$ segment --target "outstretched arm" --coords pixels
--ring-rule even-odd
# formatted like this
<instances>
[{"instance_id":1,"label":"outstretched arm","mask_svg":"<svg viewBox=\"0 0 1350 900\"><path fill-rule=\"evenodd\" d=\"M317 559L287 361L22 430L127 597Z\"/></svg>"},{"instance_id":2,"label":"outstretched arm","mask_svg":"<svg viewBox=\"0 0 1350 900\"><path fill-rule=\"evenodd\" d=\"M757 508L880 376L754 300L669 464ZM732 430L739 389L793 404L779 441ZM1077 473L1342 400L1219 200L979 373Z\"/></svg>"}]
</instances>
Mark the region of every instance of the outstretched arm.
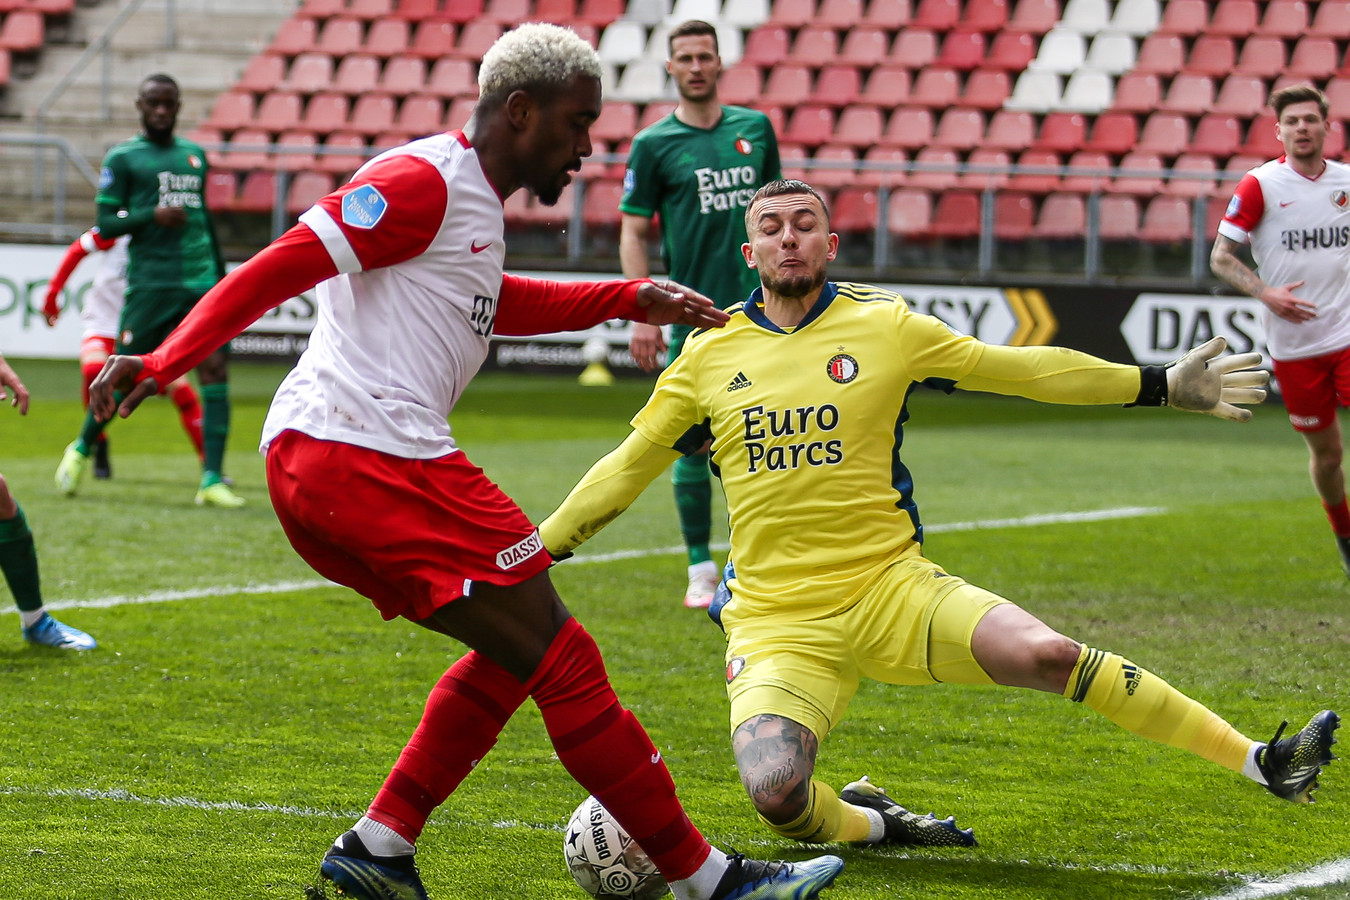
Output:
<instances>
[{"instance_id":1,"label":"outstretched arm","mask_svg":"<svg viewBox=\"0 0 1350 900\"><path fill-rule=\"evenodd\" d=\"M595 534L626 510L648 485L680 455L678 451L658 446L634 430L620 446L597 462L573 489L561 505L539 527L539 533L547 550L556 558L564 556Z\"/></svg>"}]
</instances>

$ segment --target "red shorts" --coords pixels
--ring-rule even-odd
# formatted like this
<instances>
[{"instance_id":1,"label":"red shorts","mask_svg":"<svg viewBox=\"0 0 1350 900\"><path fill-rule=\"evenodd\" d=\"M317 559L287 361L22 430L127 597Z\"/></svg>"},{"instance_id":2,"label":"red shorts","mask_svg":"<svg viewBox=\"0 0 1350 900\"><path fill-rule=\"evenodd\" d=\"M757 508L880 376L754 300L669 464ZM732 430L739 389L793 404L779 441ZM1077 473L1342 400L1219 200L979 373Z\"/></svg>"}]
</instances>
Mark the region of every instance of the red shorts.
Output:
<instances>
[{"instance_id":1,"label":"red shorts","mask_svg":"<svg viewBox=\"0 0 1350 900\"><path fill-rule=\"evenodd\" d=\"M1318 356L1288 361L1273 360L1273 374L1278 383L1291 423L1297 432L1314 432L1327 428L1335 422L1338 406L1350 406L1350 348Z\"/></svg>"},{"instance_id":2,"label":"red shorts","mask_svg":"<svg viewBox=\"0 0 1350 900\"><path fill-rule=\"evenodd\" d=\"M281 524L296 552L322 576L353 589L370 599L386 620L402 616L418 622L442 606L468 594L474 581L511 586L544 571L552 562L534 527L520 508L460 452L433 459L407 459L344 443L319 440L290 429L271 442L265 461L269 494Z\"/></svg>"}]
</instances>

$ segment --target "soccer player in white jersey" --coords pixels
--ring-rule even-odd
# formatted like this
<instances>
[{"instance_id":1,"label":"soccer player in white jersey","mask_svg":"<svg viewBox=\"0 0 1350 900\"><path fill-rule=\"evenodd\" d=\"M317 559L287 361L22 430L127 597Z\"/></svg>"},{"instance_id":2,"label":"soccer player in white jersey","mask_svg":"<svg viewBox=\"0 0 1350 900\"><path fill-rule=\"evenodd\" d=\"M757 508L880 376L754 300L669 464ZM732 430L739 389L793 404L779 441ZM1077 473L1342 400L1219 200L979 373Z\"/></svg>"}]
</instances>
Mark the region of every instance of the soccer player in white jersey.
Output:
<instances>
[{"instance_id":1,"label":"soccer player in white jersey","mask_svg":"<svg viewBox=\"0 0 1350 900\"><path fill-rule=\"evenodd\" d=\"M49 283L44 303L44 318L49 327L55 326L62 311L60 301L65 285L81 261L91 254L100 253L98 267L82 300L80 313L82 332L79 359L82 376L82 399L87 408L89 386L115 348L121 311L125 301L129 235L108 239L95 225L68 246ZM201 406L195 390L185 376L167 386L163 393L169 396L177 409L181 423L200 460L204 457ZM111 468L106 434L100 434L94 449L93 472L95 478L111 478Z\"/></svg>"},{"instance_id":2,"label":"soccer player in white jersey","mask_svg":"<svg viewBox=\"0 0 1350 900\"><path fill-rule=\"evenodd\" d=\"M1021 396L1051 403L1167 405L1244 422L1252 413L1232 404L1260 402L1267 379L1256 354L1219 357L1226 344L1218 337L1167 368L1116 365L1067 348L990 346L909 309L900 295L868 285L829 282L825 272L839 245L822 198L804 182L780 181L762 187L747 208L745 258L762 284L722 328L696 333L661 377L623 445L595 465L539 531L549 552L562 556L618 516L675 457L710 443L728 501L732 547L725 588L709 610L727 632L726 673L734 753L744 786L761 818L781 835L808 842L974 843L954 822L912 816L865 778L836 791L813 777L819 743L840 722L863 676L891 684L999 684L1052 692L1082 703L1136 734L1187 750L1251 778L1287 800L1309 800L1321 766L1329 761L1337 715L1323 710L1293 738L1256 743L1161 679L1122 657L1071 640L1001 597L946 572L922 555L922 527L900 451L908 395L916 383Z\"/></svg>"},{"instance_id":3,"label":"soccer player in white jersey","mask_svg":"<svg viewBox=\"0 0 1350 900\"><path fill-rule=\"evenodd\" d=\"M1309 449L1311 478L1335 536L1343 568L1350 577L1350 506L1347 501L1338 408L1350 404L1350 166L1323 157L1328 129L1328 102L1322 92L1306 83L1276 90L1268 101L1277 114L1276 133L1286 154L1252 169L1240 181L1220 225L1211 254L1211 271L1235 288L1264 302L1266 335L1275 375L1293 428L1303 437ZM1259 275L1236 256L1243 243L1249 243Z\"/></svg>"},{"instance_id":4,"label":"soccer player in white jersey","mask_svg":"<svg viewBox=\"0 0 1350 900\"><path fill-rule=\"evenodd\" d=\"M446 418L487 355L490 336L584 329L616 316L656 324L722 325L727 318L702 294L645 280L597 283L551 282L505 274L503 200L522 187L552 206L592 148L589 130L601 111L600 62L592 47L567 28L532 23L505 34L481 60L478 103L466 127L382 153L301 216L301 222L214 287L159 349L143 357L113 356L91 389L93 407L102 419L114 413L113 385L130 390L119 411L126 416L161 378L173 378L273 306L317 284L318 319L306 352L278 389L262 433L271 502L293 546L318 572L367 596L385 618L403 617L470 646L430 692L423 718L365 816L338 839L322 861L316 894L331 882L342 896L367 900L426 900L412 853L428 818L490 750L506 722L527 697L537 704L560 762L643 847L681 900L817 897L844 865L832 855L797 863L753 861L712 848L685 815L659 751L612 691L596 644L562 604L549 580L550 557L525 514L456 447Z\"/></svg>"}]
</instances>

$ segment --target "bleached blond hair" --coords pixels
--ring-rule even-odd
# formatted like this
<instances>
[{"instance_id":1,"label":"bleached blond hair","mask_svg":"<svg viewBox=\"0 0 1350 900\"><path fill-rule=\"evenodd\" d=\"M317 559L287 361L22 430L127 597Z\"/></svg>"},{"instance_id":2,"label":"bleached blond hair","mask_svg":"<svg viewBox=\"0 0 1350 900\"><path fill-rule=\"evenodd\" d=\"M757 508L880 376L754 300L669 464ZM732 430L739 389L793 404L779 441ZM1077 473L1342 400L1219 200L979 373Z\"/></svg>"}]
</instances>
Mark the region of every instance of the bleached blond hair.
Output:
<instances>
[{"instance_id":1,"label":"bleached blond hair","mask_svg":"<svg viewBox=\"0 0 1350 900\"><path fill-rule=\"evenodd\" d=\"M487 51L481 63L478 78L480 95L477 106L489 109L501 104L514 90L539 90L551 94L567 88L578 75L601 79L601 64L597 53L585 40L568 28L546 23L526 23L503 35Z\"/></svg>"}]
</instances>

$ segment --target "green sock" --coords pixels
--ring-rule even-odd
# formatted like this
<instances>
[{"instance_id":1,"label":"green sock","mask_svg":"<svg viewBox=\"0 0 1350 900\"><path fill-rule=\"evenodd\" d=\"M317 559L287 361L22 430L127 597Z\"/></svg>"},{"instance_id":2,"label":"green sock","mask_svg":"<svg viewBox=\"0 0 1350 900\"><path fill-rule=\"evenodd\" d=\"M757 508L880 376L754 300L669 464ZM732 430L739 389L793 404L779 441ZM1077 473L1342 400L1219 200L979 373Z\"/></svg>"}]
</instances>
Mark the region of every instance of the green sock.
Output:
<instances>
[{"instance_id":1,"label":"green sock","mask_svg":"<svg viewBox=\"0 0 1350 900\"><path fill-rule=\"evenodd\" d=\"M223 460L229 430L230 408L228 383L202 384L201 393L203 412L202 424L204 449L203 474L201 487L205 488L220 481L223 470Z\"/></svg>"},{"instance_id":2,"label":"green sock","mask_svg":"<svg viewBox=\"0 0 1350 900\"><path fill-rule=\"evenodd\" d=\"M20 507L15 516L7 520L0 520L0 568L20 610L25 611L38 610L43 604L40 589L39 571L34 539Z\"/></svg>"},{"instance_id":3,"label":"green sock","mask_svg":"<svg viewBox=\"0 0 1350 900\"><path fill-rule=\"evenodd\" d=\"M689 457L683 457L675 461L672 479L681 530L688 551L689 565L711 560L710 542L711 522L711 483L706 454Z\"/></svg>"},{"instance_id":4,"label":"green sock","mask_svg":"<svg viewBox=\"0 0 1350 900\"><path fill-rule=\"evenodd\" d=\"M103 433L107 423L98 421L91 411L86 411L86 415L76 442L76 450L85 456L90 456L93 448ZM116 402L120 403L120 399L115 398Z\"/></svg>"}]
</instances>

